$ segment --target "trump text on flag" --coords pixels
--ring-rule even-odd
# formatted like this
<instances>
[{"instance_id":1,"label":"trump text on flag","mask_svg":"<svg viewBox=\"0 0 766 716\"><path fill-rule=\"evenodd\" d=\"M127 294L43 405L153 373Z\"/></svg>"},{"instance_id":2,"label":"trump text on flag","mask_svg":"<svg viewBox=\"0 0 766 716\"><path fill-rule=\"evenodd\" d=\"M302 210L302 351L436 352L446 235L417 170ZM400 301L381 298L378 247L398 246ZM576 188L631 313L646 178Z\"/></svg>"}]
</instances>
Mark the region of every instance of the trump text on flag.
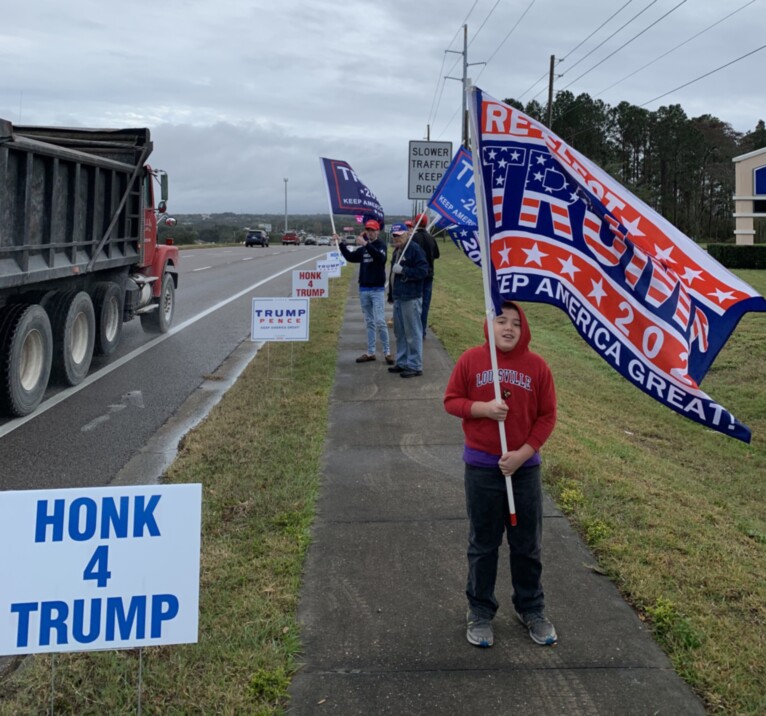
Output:
<instances>
[{"instance_id":1,"label":"trump text on flag","mask_svg":"<svg viewBox=\"0 0 766 716\"><path fill-rule=\"evenodd\" d=\"M473 166L471 153L461 146L447 169L427 205L439 216L438 224L445 227L454 224L460 226L477 227L476 215L477 209Z\"/></svg>"},{"instance_id":2,"label":"trump text on flag","mask_svg":"<svg viewBox=\"0 0 766 716\"><path fill-rule=\"evenodd\" d=\"M374 219L382 223L384 219L384 212L376 196L365 184L347 162L328 158L319 158L325 178L330 206L333 214L351 214Z\"/></svg>"},{"instance_id":3,"label":"trump text on flag","mask_svg":"<svg viewBox=\"0 0 766 716\"><path fill-rule=\"evenodd\" d=\"M710 257L705 251L618 182L531 117L473 87L469 106L476 142L472 149L477 195L486 235L477 238L489 258L494 299L543 301L563 309L586 342L631 383L671 409L724 434L749 442L750 430L698 388L708 369L745 311L766 311L766 302L755 290Z\"/></svg>"}]
</instances>

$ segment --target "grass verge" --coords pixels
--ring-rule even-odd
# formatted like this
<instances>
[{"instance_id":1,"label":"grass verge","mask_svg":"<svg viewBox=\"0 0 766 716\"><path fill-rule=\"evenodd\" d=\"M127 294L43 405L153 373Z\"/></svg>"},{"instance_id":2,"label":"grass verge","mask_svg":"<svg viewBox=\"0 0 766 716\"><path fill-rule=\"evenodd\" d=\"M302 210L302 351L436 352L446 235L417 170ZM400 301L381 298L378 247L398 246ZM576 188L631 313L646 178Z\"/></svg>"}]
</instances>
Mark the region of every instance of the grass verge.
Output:
<instances>
[{"instance_id":1,"label":"grass verge","mask_svg":"<svg viewBox=\"0 0 766 716\"><path fill-rule=\"evenodd\" d=\"M330 298L312 303L310 342L290 344L269 344L263 348L207 420L185 438L179 455L165 481L203 484L203 514L200 596L200 640L198 644L144 649L142 711L146 714L272 714L282 712L299 647L296 613L301 572L309 537L326 430L329 396L334 379L338 336L352 271L346 271L340 279L333 279ZM138 650L59 654L55 658L54 710L56 714L136 714ZM51 693L51 656L32 657L0 686L0 715L49 713Z\"/></svg>"},{"instance_id":2,"label":"grass verge","mask_svg":"<svg viewBox=\"0 0 766 716\"><path fill-rule=\"evenodd\" d=\"M549 491L592 547L603 571L611 577L648 623L678 671L704 698L711 713L766 714L766 429L766 316L749 314L742 321L706 378L703 388L753 429L753 443L748 447L677 416L628 384L585 345L562 312L544 305L526 305L533 333L533 348L545 356L554 371L559 402L559 425L545 449L544 473ZM301 570L316 493L346 287L353 271L332 282L332 298L312 304L311 342L265 348L205 422L185 439L182 452L167 479L178 482L200 482L204 485L200 644L145 650L144 711L148 714L242 713L273 714L282 712L299 645L295 618ZM57 656L55 708L59 714L135 713L137 651ZM483 303L480 272L449 245L442 246L430 322L453 358L482 340ZM46 712L50 696L50 657L37 657L0 685L0 715ZM762 293L766 293L766 272L737 272Z\"/></svg>"},{"instance_id":3,"label":"grass verge","mask_svg":"<svg viewBox=\"0 0 766 716\"><path fill-rule=\"evenodd\" d=\"M754 440L749 446L711 431L668 410L629 384L591 350L575 331L564 312L542 304L526 304L525 308L533 334L532 348L547 358L555 377L559 408L558 426L544 449L544 477L551 495L589 543L604 570L649 623L679 673L699 692L712 713L766 714L766 423L766 314L746 314L704 380L703 389L751 428ZM480 272L453 247L445 245L440 259L430 318L450 355L456 359L464 349L481 341L484 310ZM744 280L766 295L766 271L737 271Z\"/></svg>"}]
</instances>

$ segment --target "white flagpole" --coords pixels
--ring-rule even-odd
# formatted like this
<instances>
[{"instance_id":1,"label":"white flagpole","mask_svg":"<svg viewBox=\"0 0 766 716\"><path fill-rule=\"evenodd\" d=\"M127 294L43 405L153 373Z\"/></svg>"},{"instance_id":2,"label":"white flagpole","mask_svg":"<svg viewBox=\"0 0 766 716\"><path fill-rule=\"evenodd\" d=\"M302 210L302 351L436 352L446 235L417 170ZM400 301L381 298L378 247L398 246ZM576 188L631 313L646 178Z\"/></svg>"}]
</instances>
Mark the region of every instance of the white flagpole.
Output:
<instances>
[{"instance_id":1,"label":"white flagpole","mask_svg":"<svg viewBox=\"0 0 766 716\"><path fill-rule=\"evenodd\" d=\"M328 199L329 213L333 235L337 235L336 228L335 228L333 211L331 198L330 194L328 178L326 172L324 163L322 157L319 157L320 165L324 179L325 187ZM336 245L337 247L337 240Z\"/></svg>"},{"instance_id":2,"label":"white flagpole","mask_svg":"<svg viewBox=\"0 0 766 716\"><path fill-rule=\"evenodd\" d=\"M491 293L489 264L491 260L488 227L488 220L484 198L483 178L479 145L479 129L474 97L475 89L467 79L465 89L470 121L470 139L478 213L477 211L478 230L485 303L485 311L488 330L487 330L493 376L495 399L500 402L501 396L497 355L493 327L495 311ZM511 475L505 475L511 525L515 526L517 522ZM504 422L498 422L502 454L508 451Z\"/></svg>"},{"instance_id":3,"label":"white flagpole","mask_svg":"<svg viewBox=\"0 0 766 716\"><path fill-rule=\"evenodd\" d=\"M397 260L396 265L400 264L407 249L410 244L415 233L420 226L420 217L412 229L412 233L408 235L408 240L400 253ZM419 213L419 217L423 216L424 212ZM436 223L436 219L431 225L431 226ZM428 231L428 228L425 229Z\"/></svg>"}]
</instances>

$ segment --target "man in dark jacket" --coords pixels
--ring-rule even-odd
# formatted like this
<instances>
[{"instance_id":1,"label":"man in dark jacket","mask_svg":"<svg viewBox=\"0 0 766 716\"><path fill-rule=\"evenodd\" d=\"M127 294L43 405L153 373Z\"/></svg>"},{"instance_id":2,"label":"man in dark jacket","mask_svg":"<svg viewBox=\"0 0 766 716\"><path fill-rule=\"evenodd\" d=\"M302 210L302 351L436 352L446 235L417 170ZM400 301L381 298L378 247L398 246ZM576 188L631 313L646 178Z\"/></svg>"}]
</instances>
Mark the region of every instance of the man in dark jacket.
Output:
<instances>
[{"instance_id":1,"label":"man in dark jacket","mask_svg":"<svg viewBox=\"0 0 766 716\"><path fill-rule=\"evenodd\" d=\"M395 248L392 260L389 281L389 301L393 301L393 317L396 340L396 364L388 370L393 373L399 373L401 378L410 378L422 375L422 325L421 318L423 282L428 273L428 263L421 247L413 241L406 243L409 237L405 225L396 224L391 227Z\"/></svg>"},{"instance_id":2,"label":"man in dark jacket","mask_svg":"<svg viewBox=\"0 0 766 716\"><path fill-rule=\"evenodd\" d=\"M434 261L440 257L440 253L438 244L427 229L428 225L428 218L426 214L418 214L414 219L415 232L414 230L412 241L418 244L423 250L429 266L429 272L423 283L423 291L421 315L423 338L425 338L427 330L427 322L432 293L434 274Z\"/></svg>"},{"instance_id":3,"label":"man in dark jacket","mask_svg":"<svg viewBox=\"0 0 766 716\"><path fill-rule=\"evenodd\" d=\"M349 263L359 263L359 287L360 303L367 327L367 351L356 359L357 364L376 360L376 339L379 334L386 362L390 365L395 364L391 354L389 334L385 316L385 294L387 247L385 243L380 237L380 225L378 221L371 219L365 223L365 231L356 238L357 249L351 251L334 235L335 240L341 253Z\"/></svg>"}]
</instances>

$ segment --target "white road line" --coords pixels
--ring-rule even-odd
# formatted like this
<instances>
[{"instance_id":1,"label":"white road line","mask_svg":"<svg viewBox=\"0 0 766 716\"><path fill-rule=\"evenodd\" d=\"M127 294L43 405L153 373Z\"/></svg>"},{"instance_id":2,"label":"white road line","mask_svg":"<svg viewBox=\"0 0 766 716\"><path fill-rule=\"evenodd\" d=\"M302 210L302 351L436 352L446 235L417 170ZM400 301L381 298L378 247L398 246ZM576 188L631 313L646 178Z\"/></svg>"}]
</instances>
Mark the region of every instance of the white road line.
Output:
<instances>
[{"instance_id":1,"label":"white road line","mask_svg":"<svg viewBox=\"0 0 766 716\"><path fill-rule=\"evenodd\" d=\"M242 261L249 261L254 259L256 257L249 257L242 259Z\"/></svg>"},{"instance_id":2,"label":"white road line","mask_svg":"<svg viewBox=\"0 0 766 716\"><path fill-rule=\"evenodd\" d=\"M8 421L5 425L0 426L0 438L10 433L87 387L173 336L211 314L259 287L285 274L306 263L316 260L316 256L312 256L248 287L228 298L216 304L178 325L171 328L168 332L157 337L147 343L88 376L79 385L63 390L44 402L30 415Z\"/></svg>"},{"instance_id":3,"label":"white road line","mask_svg":"<svg viewBox=\"0 0 766 716\"><path fill-rule=\"evenodd\" d=\"M193 270L192 272L196 272L206 270L212 268L212 266L204 266L206 267L202 267L194 269Z\"/></svg>"}]
</instances>

